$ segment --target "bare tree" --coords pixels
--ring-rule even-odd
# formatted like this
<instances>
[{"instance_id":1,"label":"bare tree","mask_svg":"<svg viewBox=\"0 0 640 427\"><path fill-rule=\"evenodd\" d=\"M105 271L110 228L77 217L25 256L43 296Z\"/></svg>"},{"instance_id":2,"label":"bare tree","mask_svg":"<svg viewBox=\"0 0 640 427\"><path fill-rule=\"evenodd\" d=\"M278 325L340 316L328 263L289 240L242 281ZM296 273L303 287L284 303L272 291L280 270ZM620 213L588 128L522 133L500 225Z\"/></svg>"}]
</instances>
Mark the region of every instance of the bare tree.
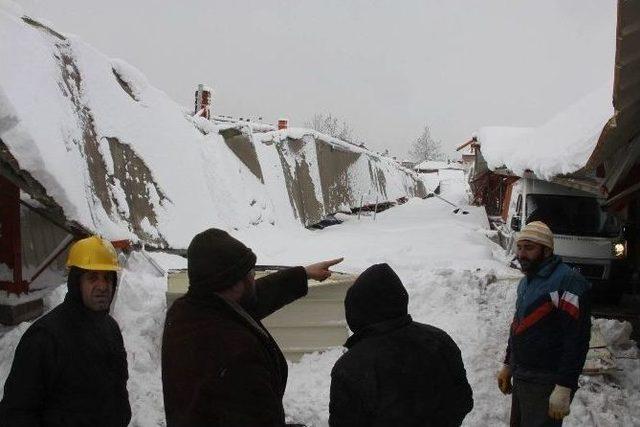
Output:
<instances>
[{"instance_id":1,"label":"bare tree","mask_svg":"<svg viewBox=\"0 0 640 427\"><path fill-rule=\"evenodd\" d=\"M317 131L348 142L356 143L351 127L346 121L341 120L329 113L325 114L321 113L316 113L311 120L306 122L305 126Z\"/></svg>"},{"instance_id":2,"label":"bare tree","mask_svg":"<svg viewBox=\"0 0 640 427\"><path fill-rule=\"evenodd\" d=\"M433 138L430 127L426 124L422 133L413 143L409 152L409 155L416 161L421 162L427 160L439 160L443 159L443 154L441 148L441 142Z\"/></svg>"}]
</instances>

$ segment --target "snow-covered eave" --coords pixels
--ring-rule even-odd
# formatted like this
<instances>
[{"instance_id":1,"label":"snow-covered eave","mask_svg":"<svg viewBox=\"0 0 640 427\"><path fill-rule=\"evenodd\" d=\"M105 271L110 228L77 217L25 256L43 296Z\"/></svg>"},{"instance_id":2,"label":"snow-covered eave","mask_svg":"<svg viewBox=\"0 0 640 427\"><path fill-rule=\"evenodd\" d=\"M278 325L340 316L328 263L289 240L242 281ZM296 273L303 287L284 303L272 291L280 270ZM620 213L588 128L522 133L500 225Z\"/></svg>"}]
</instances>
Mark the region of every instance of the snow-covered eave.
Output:
<instances>
[{"instance_id":1,"label":"snow-covered eave","mask_svg":"<svg viewBox=\"0 0 640 427\"><path fill-rule=\"evenodd\" d=\"M299 140L304 140L306 137L321 140L336 149L360 154L364 154L372 158L389 162L394 164L397 168L410 174L417 179L416 171L403 166L397 161L393 159L357 145L308 128L294 128L296 127L262 133L259 137L260 142L268 145L281 143L290 139Z\"/></svg>"},{"instance_id":2,"label":"snow-covered eave","mask_svg":"<svg viewBox=\"0 0 640 427\"><path fill-rule=\"evenodd\" d=\"M477 175L481 175L488 172L493 174L516 179L524 178L528 178L551 182L557 184L591 193L599 197L604 197L604 192L603 185L604 179L595 177L592 173L586 171L585 168L570 174L557 175L549 178L538 176L532 171L527 169L520 173L516 174L504 165L492 168L488 168L483 172L481 172ZM478 150L477 154L481 159L482 153ZM476 179L481 178L476 175Z\"/></svg>"},{"instance_id":3,"label":"snow-covered eave","mask_svg":"<svg viewBox=\"0 0 640 427\"><path fill-rule=\"evenodd\" d=\"M595 169L604 164L607 168L606 172L609 181L610 170L614 170L613 177L607 184L610 191L615 182L615 172L625 155L619 153L627 148L633 138L640 130L640 93L637 89L640 82L640 75L637 71L640 65L640 58L637 54L640 47L640 28L637 24L640 18L640 8L637 2L621 1L617 5L617 17L615 39L615 57L612 69L613 81L601 89L598 104L594 104L594 109L584 111L588 113L599 111L599 129L593 132L593 146L589 153L582 153L581 162L570 169L546 177L550 179L556 176L578 177L584 179L592 174ZM529 169L538 169L533 165L529 165Z\"/></svg>"},{"instance_id":4,"label":"snow-covered eave","mask_svg":"<svg viewBox=\"0 0 640 427\"><path fill-rule=\"evenodd\" d=\"M505 167L518 176L530 169L538 177L549 180L556 176L583 175L598 166L593 160L594 152L606 142L607 128L614 123L615 112L612 102L612 81L608 81L553 117L542 125L535 128L495 127L486 127L479 130L477 136L480 150L489 170Z\"/></svg>"},{"instance_id":5,"label":"snow-covered eave","mask_svg":"<svg viewBox=\"0 0 640 427\"><path fill-rule=\"evenodd\" d=\"M302 140L306 137L310 137L315 139L319 139L327 143L336 148L343 149L358 153L366 153L373 156L379 157L377 154L359 146L339 139L312 129L306 128L297 128L294 127L290 128L268 132L261 136L261 142L268 144L275 143L280 143L290 139Z\"/></svg>"},{"instance_id":6,"label":"snow-covered eave","mask_svg":"<svg viewBox=\"0 0 640 427\"><path fill-rule=\"evenodd\" d=\"M551 175L536 174L537 166L533 164L526 168L514 171L506 164L491 164L483 157L482 144L479 140L476 146L476 154L478 161L486 165L486 170L498 175L510 177L524 177L542 180L589 192L600 197L606 196L608 190L605 184L605 179L596 177L595 171L606 159L613 147L617 147L625 140L623 135L629 134L618 125L619 111L614 112L594 138L595 142L594 147L587 159L579 166L571 170Z\"/></svg>"},{"instance_id":7,"label":"snow-covered eave","mask_svg":"<svg viewBox=\"0 0 640 427\"><path fill-rule=\"evenodd\" d=\"M12 183L29 196L35 203L28 203L22 200L20 202L47 219L52 223L74 235L85 235L90 234L90 230L77 222L69 219L62 208L52 197L48 195L44 187L41 183L32 176L28 171L21 169L17 161L0 138L0 175Z\"/></svg>"}]
</instances>

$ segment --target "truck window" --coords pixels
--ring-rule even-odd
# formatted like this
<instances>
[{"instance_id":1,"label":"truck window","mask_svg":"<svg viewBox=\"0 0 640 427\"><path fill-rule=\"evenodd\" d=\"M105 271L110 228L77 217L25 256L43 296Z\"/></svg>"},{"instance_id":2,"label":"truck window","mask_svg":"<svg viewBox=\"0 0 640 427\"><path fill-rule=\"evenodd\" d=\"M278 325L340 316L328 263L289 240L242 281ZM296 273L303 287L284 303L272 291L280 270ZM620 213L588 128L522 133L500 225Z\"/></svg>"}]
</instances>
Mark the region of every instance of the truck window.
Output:
<instances>
[{"instance_id":1,"label":"truck window","mask_svg":"<svg viewBox=\"0 0 640 427\"><path fill-rule=\"evenodd\" d=\"M519 194L517 199L516 206L516 216L521 217L522 211L522 194Z\"/></svg>"},{"instance_id":2,"label":"truck window","mask_svg":"<svg viewBox=\"0 0 640 427\"><path fill-rule=\"evenodd\" d=\"M592 197L551 195L545 194L528 194L526 201L526 223L534 221L542 221L548 225L553 232L558 234L606 237L617 237L620 232L620 223L617 218L602 209L597 199Z\"/></svg>"}]
</instances>

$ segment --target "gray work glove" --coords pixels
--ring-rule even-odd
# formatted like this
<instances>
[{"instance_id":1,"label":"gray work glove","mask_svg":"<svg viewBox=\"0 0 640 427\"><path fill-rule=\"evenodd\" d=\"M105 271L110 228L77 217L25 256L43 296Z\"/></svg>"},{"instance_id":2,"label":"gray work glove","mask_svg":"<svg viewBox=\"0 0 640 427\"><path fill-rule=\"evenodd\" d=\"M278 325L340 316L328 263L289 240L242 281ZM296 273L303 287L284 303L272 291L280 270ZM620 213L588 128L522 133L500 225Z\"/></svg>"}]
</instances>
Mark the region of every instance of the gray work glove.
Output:
<instances>
[{"instance_id":1,"label":"gray work glove","mask_svg":"<svg viewBox=\"0 0 640 427\"><path fill-rule=\"evenodd\" d=\"M549 406L548 415L553 419L557 420L561 420L570 413L571 393L571 389L567 387L556 385L549 398Z\"/></svg>"}]
</instances>

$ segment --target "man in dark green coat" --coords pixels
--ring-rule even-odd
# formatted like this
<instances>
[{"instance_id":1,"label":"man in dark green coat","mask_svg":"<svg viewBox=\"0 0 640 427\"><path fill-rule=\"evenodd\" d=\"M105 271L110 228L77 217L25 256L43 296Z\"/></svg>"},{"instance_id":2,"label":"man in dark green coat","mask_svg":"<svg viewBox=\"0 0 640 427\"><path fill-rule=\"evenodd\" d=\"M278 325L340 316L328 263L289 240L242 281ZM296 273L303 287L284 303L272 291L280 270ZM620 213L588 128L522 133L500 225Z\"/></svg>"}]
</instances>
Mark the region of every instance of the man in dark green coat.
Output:
<instances>
[{"instance_id":1,"label":"man in dark green coat","mask_svg":"<svg viewBox=\"0 0 640 427\"><path fill-rule=\"evenodd\" d=\"M187 294L175 301L167 313L162 346L162 377L167 427L269 427L286 425L282 401L286 385L288 369L284 356L275 341L261 323L262 319L289 303L305 295L308 290L307 279L323 280L332 275L328 268L342 259L323 262L305 267L294 267L255 280L256 255L243 244L222 230L210 229L195 236L188 248L188 264L189 288Z\"/></svg>"}]
</instances>

